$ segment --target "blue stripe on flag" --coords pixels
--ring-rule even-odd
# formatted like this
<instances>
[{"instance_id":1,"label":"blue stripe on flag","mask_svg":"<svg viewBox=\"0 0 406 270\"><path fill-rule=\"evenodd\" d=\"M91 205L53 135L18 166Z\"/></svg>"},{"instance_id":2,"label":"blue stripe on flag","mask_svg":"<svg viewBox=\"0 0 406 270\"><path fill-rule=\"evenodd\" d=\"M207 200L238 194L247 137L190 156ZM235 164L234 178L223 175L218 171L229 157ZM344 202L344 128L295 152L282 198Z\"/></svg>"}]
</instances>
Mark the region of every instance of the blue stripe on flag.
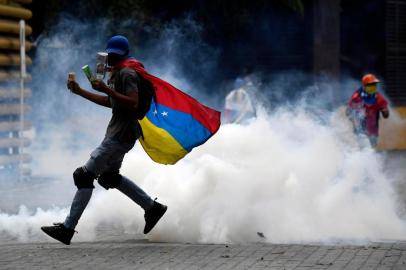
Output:
<instances>
[{"instance_id":1,"label":"blue stripe on flag","mask_svg":"<svg viewBox=\"0 0 406 270\"><path fill-rule=\"evenodd\" d=\"M174 138L185 150L189 152L195 147L203 143L212 135L208 129L201 124L190 114L178 111L152 101L150 109L145 116L156 126L164 129L171 134Z\"/></svg>"}]
</instances>

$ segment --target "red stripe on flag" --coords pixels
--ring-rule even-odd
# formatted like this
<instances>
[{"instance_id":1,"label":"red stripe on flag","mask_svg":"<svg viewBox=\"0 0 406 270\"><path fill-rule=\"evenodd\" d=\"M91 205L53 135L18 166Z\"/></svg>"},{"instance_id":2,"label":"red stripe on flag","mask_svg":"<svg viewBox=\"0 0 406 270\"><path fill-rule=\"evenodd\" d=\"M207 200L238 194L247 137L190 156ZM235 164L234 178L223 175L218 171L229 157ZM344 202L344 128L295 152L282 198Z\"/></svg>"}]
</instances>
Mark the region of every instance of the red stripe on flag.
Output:
<instances>
[{"instance_id":1,"label":"red stripe on flag","mask_svg":"<svg viewBox=\"0 0 406 270\"><path fill-rule=\"evenodd\" d=\"M145 79L151 82L155 87L155 92L158 103L179 111L190 114L213 134L219 129L220 123L220 112L212 109L200 103L195 99L176 88L167 82L148 73L144 68L141 62L134 59L128 59L119 64L120 67L128 67L133 69Z\"/></svg>"}]
</instances>

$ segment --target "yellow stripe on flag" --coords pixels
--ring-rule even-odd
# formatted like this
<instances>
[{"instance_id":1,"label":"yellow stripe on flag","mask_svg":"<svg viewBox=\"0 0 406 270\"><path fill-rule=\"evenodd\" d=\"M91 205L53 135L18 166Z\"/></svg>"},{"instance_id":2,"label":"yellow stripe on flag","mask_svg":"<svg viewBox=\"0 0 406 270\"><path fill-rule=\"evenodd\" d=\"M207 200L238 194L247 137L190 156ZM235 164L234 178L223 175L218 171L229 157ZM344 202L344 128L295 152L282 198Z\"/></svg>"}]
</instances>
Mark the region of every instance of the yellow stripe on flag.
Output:
<instances>
[{"instance_id":1,"label":"yellow stripe on flag","mask_svg":"<svg viewBox=\"0 0 406 270\"><path fill-rule=\"evenodd\" d=\"M161 128L157 127L151 123L147 117L144 117L140 122L144 138L140 138L140 142L145 151L150 157L154 161L163 164L174 164L180 159L184 157L188 153L166 130Z\"/></svg>"}]
</instances>

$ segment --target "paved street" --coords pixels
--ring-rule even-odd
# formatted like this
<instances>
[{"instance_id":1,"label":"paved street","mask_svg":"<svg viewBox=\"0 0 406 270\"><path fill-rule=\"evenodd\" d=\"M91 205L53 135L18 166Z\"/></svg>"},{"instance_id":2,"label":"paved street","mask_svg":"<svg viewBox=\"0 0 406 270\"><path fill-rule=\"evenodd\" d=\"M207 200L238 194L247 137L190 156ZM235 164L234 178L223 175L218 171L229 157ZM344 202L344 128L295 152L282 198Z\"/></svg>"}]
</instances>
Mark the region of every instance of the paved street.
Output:
<instances>
[{"instance_id":1,"label":"paved street","mask_svg":"<svg viewBox=\"0 0 406 270\"><path fill-rule=\"evenodd\" d=\"M187 270L198 269L273 269L277 270L288 269L302 270L317 269L395 269L400 270L406 269L406 243L379 243L366 246L331 246L309 245L277 245L257 243L242 245L210 245L158 243L149 243L144 240L117 241L74 243L70 246L66 246L56 243L40 243L20 244L16 243L0 244L0 269L183 269Z\"/></svg>"}]
</instances>

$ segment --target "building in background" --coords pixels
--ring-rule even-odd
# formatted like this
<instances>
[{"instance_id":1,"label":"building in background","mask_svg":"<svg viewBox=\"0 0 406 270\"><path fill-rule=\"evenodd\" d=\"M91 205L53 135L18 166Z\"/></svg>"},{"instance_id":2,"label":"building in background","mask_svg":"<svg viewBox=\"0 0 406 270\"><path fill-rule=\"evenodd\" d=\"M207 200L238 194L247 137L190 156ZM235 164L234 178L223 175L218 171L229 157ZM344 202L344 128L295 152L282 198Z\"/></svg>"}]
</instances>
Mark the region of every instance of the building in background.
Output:
<instances>
[{"instance_id":1,"label":"building in background","mask_svg":"<svg viewBox=\"0 0 406 270\"><path fill-rule=\"evenodd\" d=\"M2 0L0 3L0 106L0 174L9 174L17 179L21 173L25 175L30 175L30 170L22 165L30 161L30 156L24 152L24 148L30 144L30 140L24 136L24 131L31 129L32 124L28 121L20 122L22 114L26 115L31 111L31 107L25 101L32 95L30 88L21 89L21 75L20 71L21 67L20 48L20 20L29 20L32 16L32 12L23 5L31 3L31 0L15 0L11 1ZM26 36L31 35L32 31L30 26L26 24ZM26 51L30 50L32 46L31 42L26 42ZM33 62L27 55L25 64L29 65ZM24 79L27 84L31 79L30 74ZM21 97L24 96L24 103L21 105Z\"/></svg>"}]
</instances>

